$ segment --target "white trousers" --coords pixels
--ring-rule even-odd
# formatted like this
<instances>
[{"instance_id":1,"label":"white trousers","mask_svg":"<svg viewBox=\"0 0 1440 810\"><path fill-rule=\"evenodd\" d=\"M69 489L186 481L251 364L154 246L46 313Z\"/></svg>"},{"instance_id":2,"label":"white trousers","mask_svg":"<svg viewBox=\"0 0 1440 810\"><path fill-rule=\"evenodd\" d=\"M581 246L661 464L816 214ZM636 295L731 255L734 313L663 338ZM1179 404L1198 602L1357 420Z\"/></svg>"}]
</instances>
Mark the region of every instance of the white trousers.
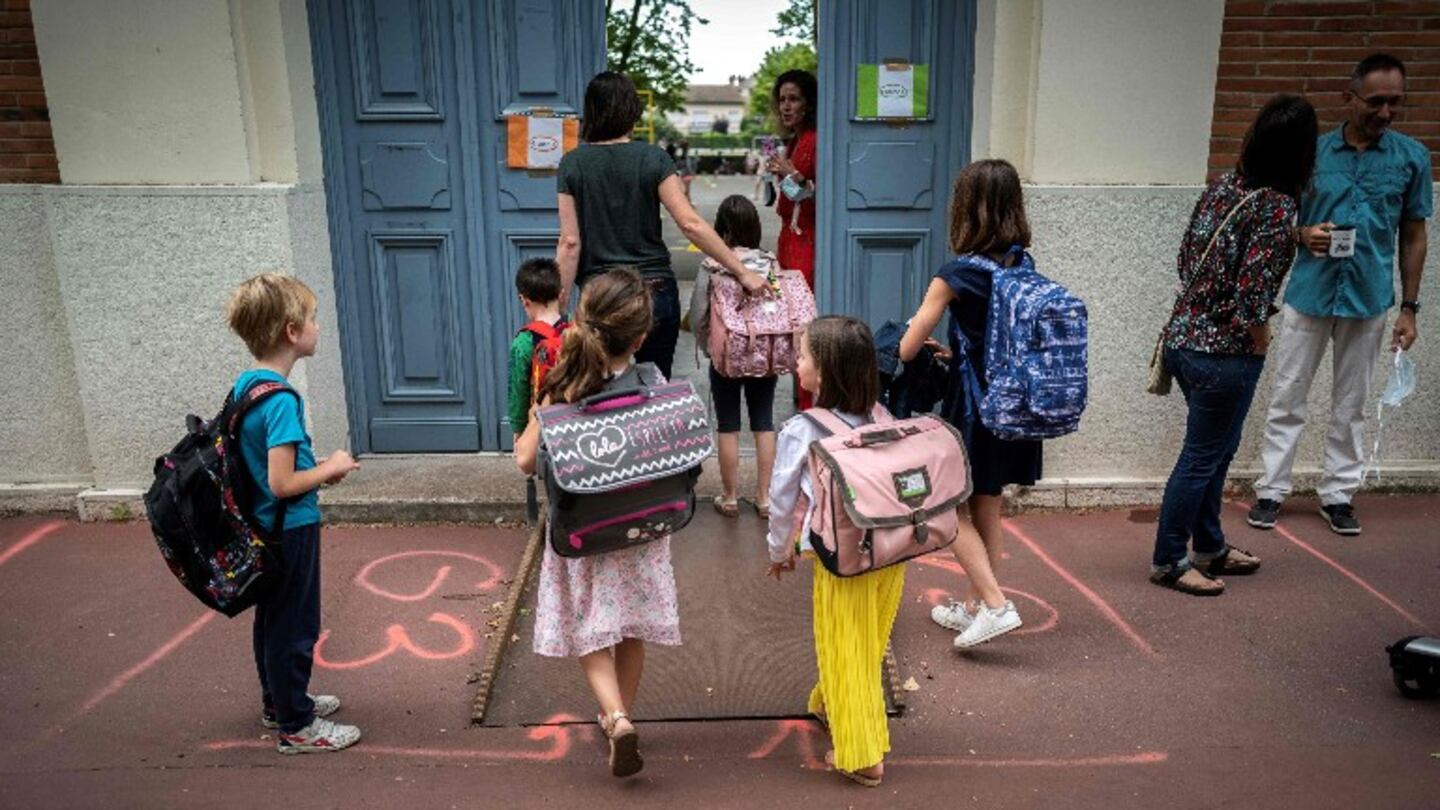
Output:
<instances>
[{"instance_id":1,"label":"white trousers","mask_svg":"<svg viewBox=\"0 0 1440 810\"><path fill-rule=\"evenodd\" d=\"M1287 304L1283 308L1279 334L1268 352L1275 369L1273 394L1267 416L1262 460L1265 471L1255 484L1256 497L1282 502L1293 490L1292 468L1306 416L1307 400L1314 376L1328 344L1333 342L1332 412L1324 450L1323 473L1317 491L1323 505L1348 504L1362 483L1364 463L1363 435L1365 420L1364 410L1371 393L1374 368L1381 349L1386 318L1358 319L1331 317L1314 317L1300 313Z\"/></svg>"}]
</instances>

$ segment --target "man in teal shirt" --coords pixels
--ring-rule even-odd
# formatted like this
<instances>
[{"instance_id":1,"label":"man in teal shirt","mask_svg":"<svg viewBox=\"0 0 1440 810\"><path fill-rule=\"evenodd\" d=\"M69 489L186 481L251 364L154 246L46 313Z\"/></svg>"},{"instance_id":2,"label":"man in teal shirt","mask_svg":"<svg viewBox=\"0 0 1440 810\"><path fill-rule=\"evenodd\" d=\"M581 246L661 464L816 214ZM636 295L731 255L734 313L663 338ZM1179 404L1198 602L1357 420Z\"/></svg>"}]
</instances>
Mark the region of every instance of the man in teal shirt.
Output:
<instances>
[{"instance_id":1,"label":"man in teal shirt","mask_svg":"<svg viewBox=\"0 0 1440 810\"><path fill-rule=\"evenodd\" d=\"M1404 102L1405 68L1398 58L1376 53L1359 62L1342 97L1348 116L1338 129L1320 136L1311 191L1304 196L1295 233L1301 249L1289 277L1279 335L1274 342L1275 386L1267 418L1262 459L1265 471L1255 485L1257 501L1249 516L1250 525L1267 530L1275 525L1283 499L1292 491L1292 465L1305 420L1307 398L1317 368L1328 344L1333 342L1334 364L1331 420L1325 444L1323 476L1317 488L1323 513L1333 531L1347 536L1361 533L1350 500L1362 482L1364 410L1371 394L1375 362L1381 351L1387 314L1395 302L1393 269L1398 246L1402 307L1391 333L1391 351L1409 349L1417 337L1418 296L1427 246L1425 220L1434 213L1430 152L1418 142L1389 128ZM1346 245L1353 228L1353 248Z\"/></svg>"}]
</instances>

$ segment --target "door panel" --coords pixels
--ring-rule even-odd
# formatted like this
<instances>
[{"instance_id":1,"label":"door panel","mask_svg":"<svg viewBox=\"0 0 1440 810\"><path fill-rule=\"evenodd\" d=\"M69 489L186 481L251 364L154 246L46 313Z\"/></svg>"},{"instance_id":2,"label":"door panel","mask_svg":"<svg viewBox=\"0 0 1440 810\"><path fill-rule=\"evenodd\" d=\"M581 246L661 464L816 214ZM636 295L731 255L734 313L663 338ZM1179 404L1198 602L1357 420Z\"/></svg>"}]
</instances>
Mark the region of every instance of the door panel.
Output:
<instances>
[{"instance_id":1,"label":"door panel","mask_svg":"<svg viewBox=\"0 0 1440 810\"><path fill-rule=\"evenodd\" d=\"M513 293L513 275L520 262L533 255L553 255L558 231L554 174L507 169L503 115L542 106L561 113L578 111L587 79L602 67L604 51L603 5L582 0L309 0L342 345L352 428L352 448L360 452L435 452L509 448L510 432L505 416L507 342L524 319Z\"/></svg>"},{"instance_id":2,"label":"door panel","mask_svg":"<svg viewBox=\"0 0 1440 810\"><path fill-rule=\"evenodd\" d=\"M819 6L820 76L818 215L817 293L823 311L850 313L877 328L887 320L905 321L916 310L933 273L946 260L949 188L953 176L968 158L974 26L974 0L832 0ZM857 66L896 59L930 66L926 119L893 123L856 119ZM841 189L844 193L827 193L821 189Z\"/></svg>"}]
</instances>

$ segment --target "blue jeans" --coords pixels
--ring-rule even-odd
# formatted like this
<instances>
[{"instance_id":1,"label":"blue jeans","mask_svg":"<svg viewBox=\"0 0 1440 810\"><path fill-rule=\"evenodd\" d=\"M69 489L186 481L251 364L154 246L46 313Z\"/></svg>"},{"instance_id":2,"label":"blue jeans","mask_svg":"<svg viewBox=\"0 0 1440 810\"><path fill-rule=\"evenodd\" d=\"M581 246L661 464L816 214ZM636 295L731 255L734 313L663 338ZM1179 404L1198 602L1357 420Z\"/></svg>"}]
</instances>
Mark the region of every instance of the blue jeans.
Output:
<instances>
[{"instance_id":1,"label":"blue jeans","mask_svg":"<svg viewBox=\"0 0 1440 810\"><path fill-rule=\"evenodd\" d=\"M1256 355L1222 355L1166 348L1163 360L1182 390L1189 409L1183 448L1165 487L1152 563L1158 569L1188 567L1187 542L1192 542L1197 557L1214 558L1227 548L1220 522L1221 502L1228 468L1239 445L1244 424L1265 359Z\"/></svg>"},{"instance_id":2,"label":"blue jeans","mask_svg":"<svg viewBox=\"0 0 1440 810\"><path fill-rule=\"evenodd\" d=\"M256 606L253 630L253 651L261 685L263 706L267 709L273 709L283 732L294 733L306 727L314 719L314 704L307 694L312 669L314 647L320 634L320 523L284 530L279 549L284 568L283 576Z\"/></svg>"},{"instance_id":3,"label":"blue jeans","mask_svg":"<svg viewBox=\"0 0 1440 810\"><path fill-rule=\"evenodd\" d=\"M640 349L634 355L636 362L649 362L655 364L667 380L671 378L674 353L677 345L681 315L681 306L678 285L673 275L666 277L647 277L646 281L651 290L653 321L651 329Z\"/></svg>"}]
</instances>

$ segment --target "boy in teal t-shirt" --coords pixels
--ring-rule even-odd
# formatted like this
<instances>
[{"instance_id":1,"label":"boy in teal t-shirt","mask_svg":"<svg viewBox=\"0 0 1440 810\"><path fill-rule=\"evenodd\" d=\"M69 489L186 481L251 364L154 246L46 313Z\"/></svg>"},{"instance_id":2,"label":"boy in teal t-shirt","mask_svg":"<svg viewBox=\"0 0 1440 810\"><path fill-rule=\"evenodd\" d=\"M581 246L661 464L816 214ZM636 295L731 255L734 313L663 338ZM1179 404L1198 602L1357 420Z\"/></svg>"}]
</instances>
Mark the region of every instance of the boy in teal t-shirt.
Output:
<instances>
[{"instance_id":1,"label":"boy in teal t-shirt","mask_svg":"<svg viewBox=\"0 0 1440 810\"><path fill-rule=\"evenodd\" d=\"M360 740L360 729L324 719L341 706L336 696L308 694L314 648L320 633L319 513L317 490L322 484L339 482L360 465L342 449L317 464L303 421L303 401L287 384L287 393L275 394L248 413L238 431L242 458L255 486L254 520L265 533L278 537L283 576L256 605L252 645L262 691L262 724L277 729L277 749L284 754L338 751ZM260 382L285 382L297 360L314 354L319 334L314 293L293 277L269 273L246 280L233 291L226 309L229 326L246 344L257 364L240 375L233 386L237 398ZM275 522L282 498L286 505L280 526Z\"/></svg>"},{"instance_id":2,"label":"boy in teal t-shirt","mask_svg":"<svg viewBox=\"0 0 1440 810\"><path fill-rule=\"evenodd\" d=\"M566 326L560 302L561 282L558 264L550 258L531 258L520 265L515 278L516 289L527 318L527 324L515 336L510 346L507 409L513 434L519 436L527 427L531 405L538 400L534 368L537 360L534 352L543 339L536 333L548 328L558 335ZM538 360L543 367L553 366L559 355Z\"/></svg>"}]
</instances>

